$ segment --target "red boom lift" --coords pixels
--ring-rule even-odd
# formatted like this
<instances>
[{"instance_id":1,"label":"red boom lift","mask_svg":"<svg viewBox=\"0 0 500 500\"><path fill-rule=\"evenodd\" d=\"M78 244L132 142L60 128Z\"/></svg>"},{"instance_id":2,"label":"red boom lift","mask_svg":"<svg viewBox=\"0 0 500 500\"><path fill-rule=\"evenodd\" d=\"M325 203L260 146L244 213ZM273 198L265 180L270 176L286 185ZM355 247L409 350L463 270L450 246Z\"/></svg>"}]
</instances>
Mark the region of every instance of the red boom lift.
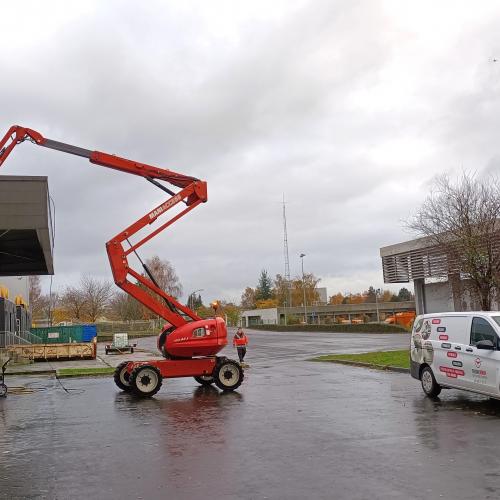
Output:
<instances>
[{"instance_id":1,"label":"red boom lift","mask_svg":"<svg viewBox=\"0 0 500 500\"><path fill-rule=\"evenodd\" d=\"M233 390L240 386L243 380L243 370L238 362L216 355L227 343L227 328L222 318L202 319L191 309L181 304L159 287L153 275L137 254L137 249L200 204L207 201L207 184L199 179L98 151L93 151L45 138L38 131L18 126L12 126L0 142L0 167L16 145L27 140L37 145L86 158L92 163L142 177L168 194L169 198L107 242L106 246L115 284L156 314L165 319L167 323L158 338L158 347L165 359L136 362L131 361L120 364L115 371L114 379L119 388L143 397L152 396L160 389L163 378L187 377L192 376L202 385L216 384L221 390ZM129 240L139 231L150 225L181 202L186 206L136 243ZM129 267L128 257L131 253L135 254L143 266L145 276ZM179 189L176 193L160 181L169 183ZM145 288L154 294L146 293Z\"/></svg>"}]
</instances>

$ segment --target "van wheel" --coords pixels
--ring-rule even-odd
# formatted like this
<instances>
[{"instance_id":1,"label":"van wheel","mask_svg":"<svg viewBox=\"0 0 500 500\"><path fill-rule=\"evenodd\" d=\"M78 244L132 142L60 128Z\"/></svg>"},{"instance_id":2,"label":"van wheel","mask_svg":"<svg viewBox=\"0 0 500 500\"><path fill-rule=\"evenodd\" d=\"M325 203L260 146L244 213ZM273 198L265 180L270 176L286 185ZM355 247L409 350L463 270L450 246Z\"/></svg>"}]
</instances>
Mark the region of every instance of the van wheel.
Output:
<instances>
[{"instance_id":1,"label":"van wheel","mask_svg":"<svg viewBox=\"0 0 500 500\"><path fill-rule=\"evenodd\" d=\"M422 388L425 394L430 397L437 397L440 393L442 388L436 381L432 371L429 367L425 367L421 374L421 380Z\"/></svg>"}]
</instances>

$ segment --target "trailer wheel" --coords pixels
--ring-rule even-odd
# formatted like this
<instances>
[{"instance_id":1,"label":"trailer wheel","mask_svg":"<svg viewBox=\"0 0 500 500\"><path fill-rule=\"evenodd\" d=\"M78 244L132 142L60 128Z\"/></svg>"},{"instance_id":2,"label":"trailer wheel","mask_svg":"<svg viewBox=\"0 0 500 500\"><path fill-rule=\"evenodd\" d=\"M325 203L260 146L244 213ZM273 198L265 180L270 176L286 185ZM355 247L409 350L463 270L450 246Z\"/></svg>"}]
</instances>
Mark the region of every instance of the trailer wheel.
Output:
<instances>
[{"instance_id":1,"label":"trailer wheel","mask_svg":"<svg viewBox=\"0 0 500 500\"><path fill-rule=\"evenodd\" d=\"M130 375L126 369L128 361L126 361L119 364L116 368L114 374L114 380L116 385L122 390L127 392L131 392L130 379Z\"/></svg>"},{"instance_id":2,"label":"trailer wheel","mask_svg":"<svg viewBox=\"0 0 500 500\"><path fill-rule=\"evenodd\" d=\"M133 346L130 350L130 353L133 354L134 353L134 349Z\"/></svg>"},{"instance_id":3,"label":"trailer wheel","mask_svg":"<svg viewBox=\"0 0 500 500\"><path fill-rule=\"evenodd\" d=\"M6 385L4 383L0 383L0 397L6 397L7 395L8 389Z\"/></svg>"},{"instance_id":4,"label":"trailer wheel","mask_svg":"<svg viewBox=\"0 0 500 500\"><path fill-rule=\"evenodd\" d=\"M226 359L221 362L216 367L213 374L214 380L218 388L224 391L232 391L238 388L242 383L244 376L241 366L235 361Z\"/></svg>"},{"instance_id":5,"label":"trailer wheel","mask_svg":"<svg viewBox=\"0 0 500 500\"><path fill-rule=\"evenodd\" d=\"M143 365L132 370L130 377L130 384L135 395L142 397L150 397L157 393L160 389L162 384L162 377L160 371L155 367L151 365Z\"/></svg>"},{"instance_id":6,"label":"trailer wheel","mask_svg":"<svg viewBox=\"0 0 500 500\"><path fill-rule=\"evenodd\" d=\"M212 376L195 376L194 378L196 381L197 382L203 386L209 386L214 383L214 377Z\"/></svg>"},{"instance_id":7,"label":"trailer wheel","mask_svg":"<svg viewBox=\"0 0 500 500\"><path fill-rule=\"evenodd\" d=\"M440 394L442 388L436 381L432 371L430 367L426 366L422 371L421 376L421 382L422 388L425 394L431 398L436 397Z\"/></svg>"}]
</instances>

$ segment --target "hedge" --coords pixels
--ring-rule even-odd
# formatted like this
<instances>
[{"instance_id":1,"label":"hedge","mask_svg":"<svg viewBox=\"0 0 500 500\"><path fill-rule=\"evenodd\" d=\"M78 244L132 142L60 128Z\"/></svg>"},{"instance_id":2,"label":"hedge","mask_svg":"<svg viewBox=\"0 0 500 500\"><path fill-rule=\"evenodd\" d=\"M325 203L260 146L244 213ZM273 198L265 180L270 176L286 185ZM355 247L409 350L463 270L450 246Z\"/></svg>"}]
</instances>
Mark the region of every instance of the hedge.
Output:
<instances>
[{"instance_id":1,"label":"hedge","mask_svg":"<svg viewBox=\"0 0 500 500\"><path fill-rule=\"evenodd\" d=\"M251 329L268 331L287 332L331 332L354 333L406 333L407 331L402 326L379 323L374 323L372 324L344 324L322 325L291 325L287 326L283 325L252 325L247 328Z\"/></svg>"}]
</instances>

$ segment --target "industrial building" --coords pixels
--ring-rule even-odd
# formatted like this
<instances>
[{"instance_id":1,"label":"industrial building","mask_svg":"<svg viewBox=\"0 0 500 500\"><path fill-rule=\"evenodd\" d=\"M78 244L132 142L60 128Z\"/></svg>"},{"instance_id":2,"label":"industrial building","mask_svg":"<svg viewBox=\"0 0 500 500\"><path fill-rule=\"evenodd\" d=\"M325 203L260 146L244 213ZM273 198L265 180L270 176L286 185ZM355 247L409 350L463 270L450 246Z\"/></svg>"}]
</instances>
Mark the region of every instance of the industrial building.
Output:
<instances>
[{"instance_id":1,"label":"industrial building","mask_svg":"<svg viewBox=\"0 0 500 500\"><path fill-rule=\"evenodd\" d=\"M467 290L467 279L458 271L450 272L447 256L429 237L426 237L384 247L380 249L383 273L385 283L406 283L413 282L417 314L460 311L481 310L480 304L472 298ZM492 307L497 310L499 306L498 302Z\"/></svg>"},{"instance_id":2,"label":"industrial building","mask_svg":"<svg viewBox=\"0 0 500 500\"><path fill-rule=\"evenodd\" d=\"M47 177L5 176L1 175L0 181L0 349L12 344L29 342L31 322L31 317L28 306L29 292L29 285L27 276L53 274L53 233Z\"/></svg>"}]
</instances>

